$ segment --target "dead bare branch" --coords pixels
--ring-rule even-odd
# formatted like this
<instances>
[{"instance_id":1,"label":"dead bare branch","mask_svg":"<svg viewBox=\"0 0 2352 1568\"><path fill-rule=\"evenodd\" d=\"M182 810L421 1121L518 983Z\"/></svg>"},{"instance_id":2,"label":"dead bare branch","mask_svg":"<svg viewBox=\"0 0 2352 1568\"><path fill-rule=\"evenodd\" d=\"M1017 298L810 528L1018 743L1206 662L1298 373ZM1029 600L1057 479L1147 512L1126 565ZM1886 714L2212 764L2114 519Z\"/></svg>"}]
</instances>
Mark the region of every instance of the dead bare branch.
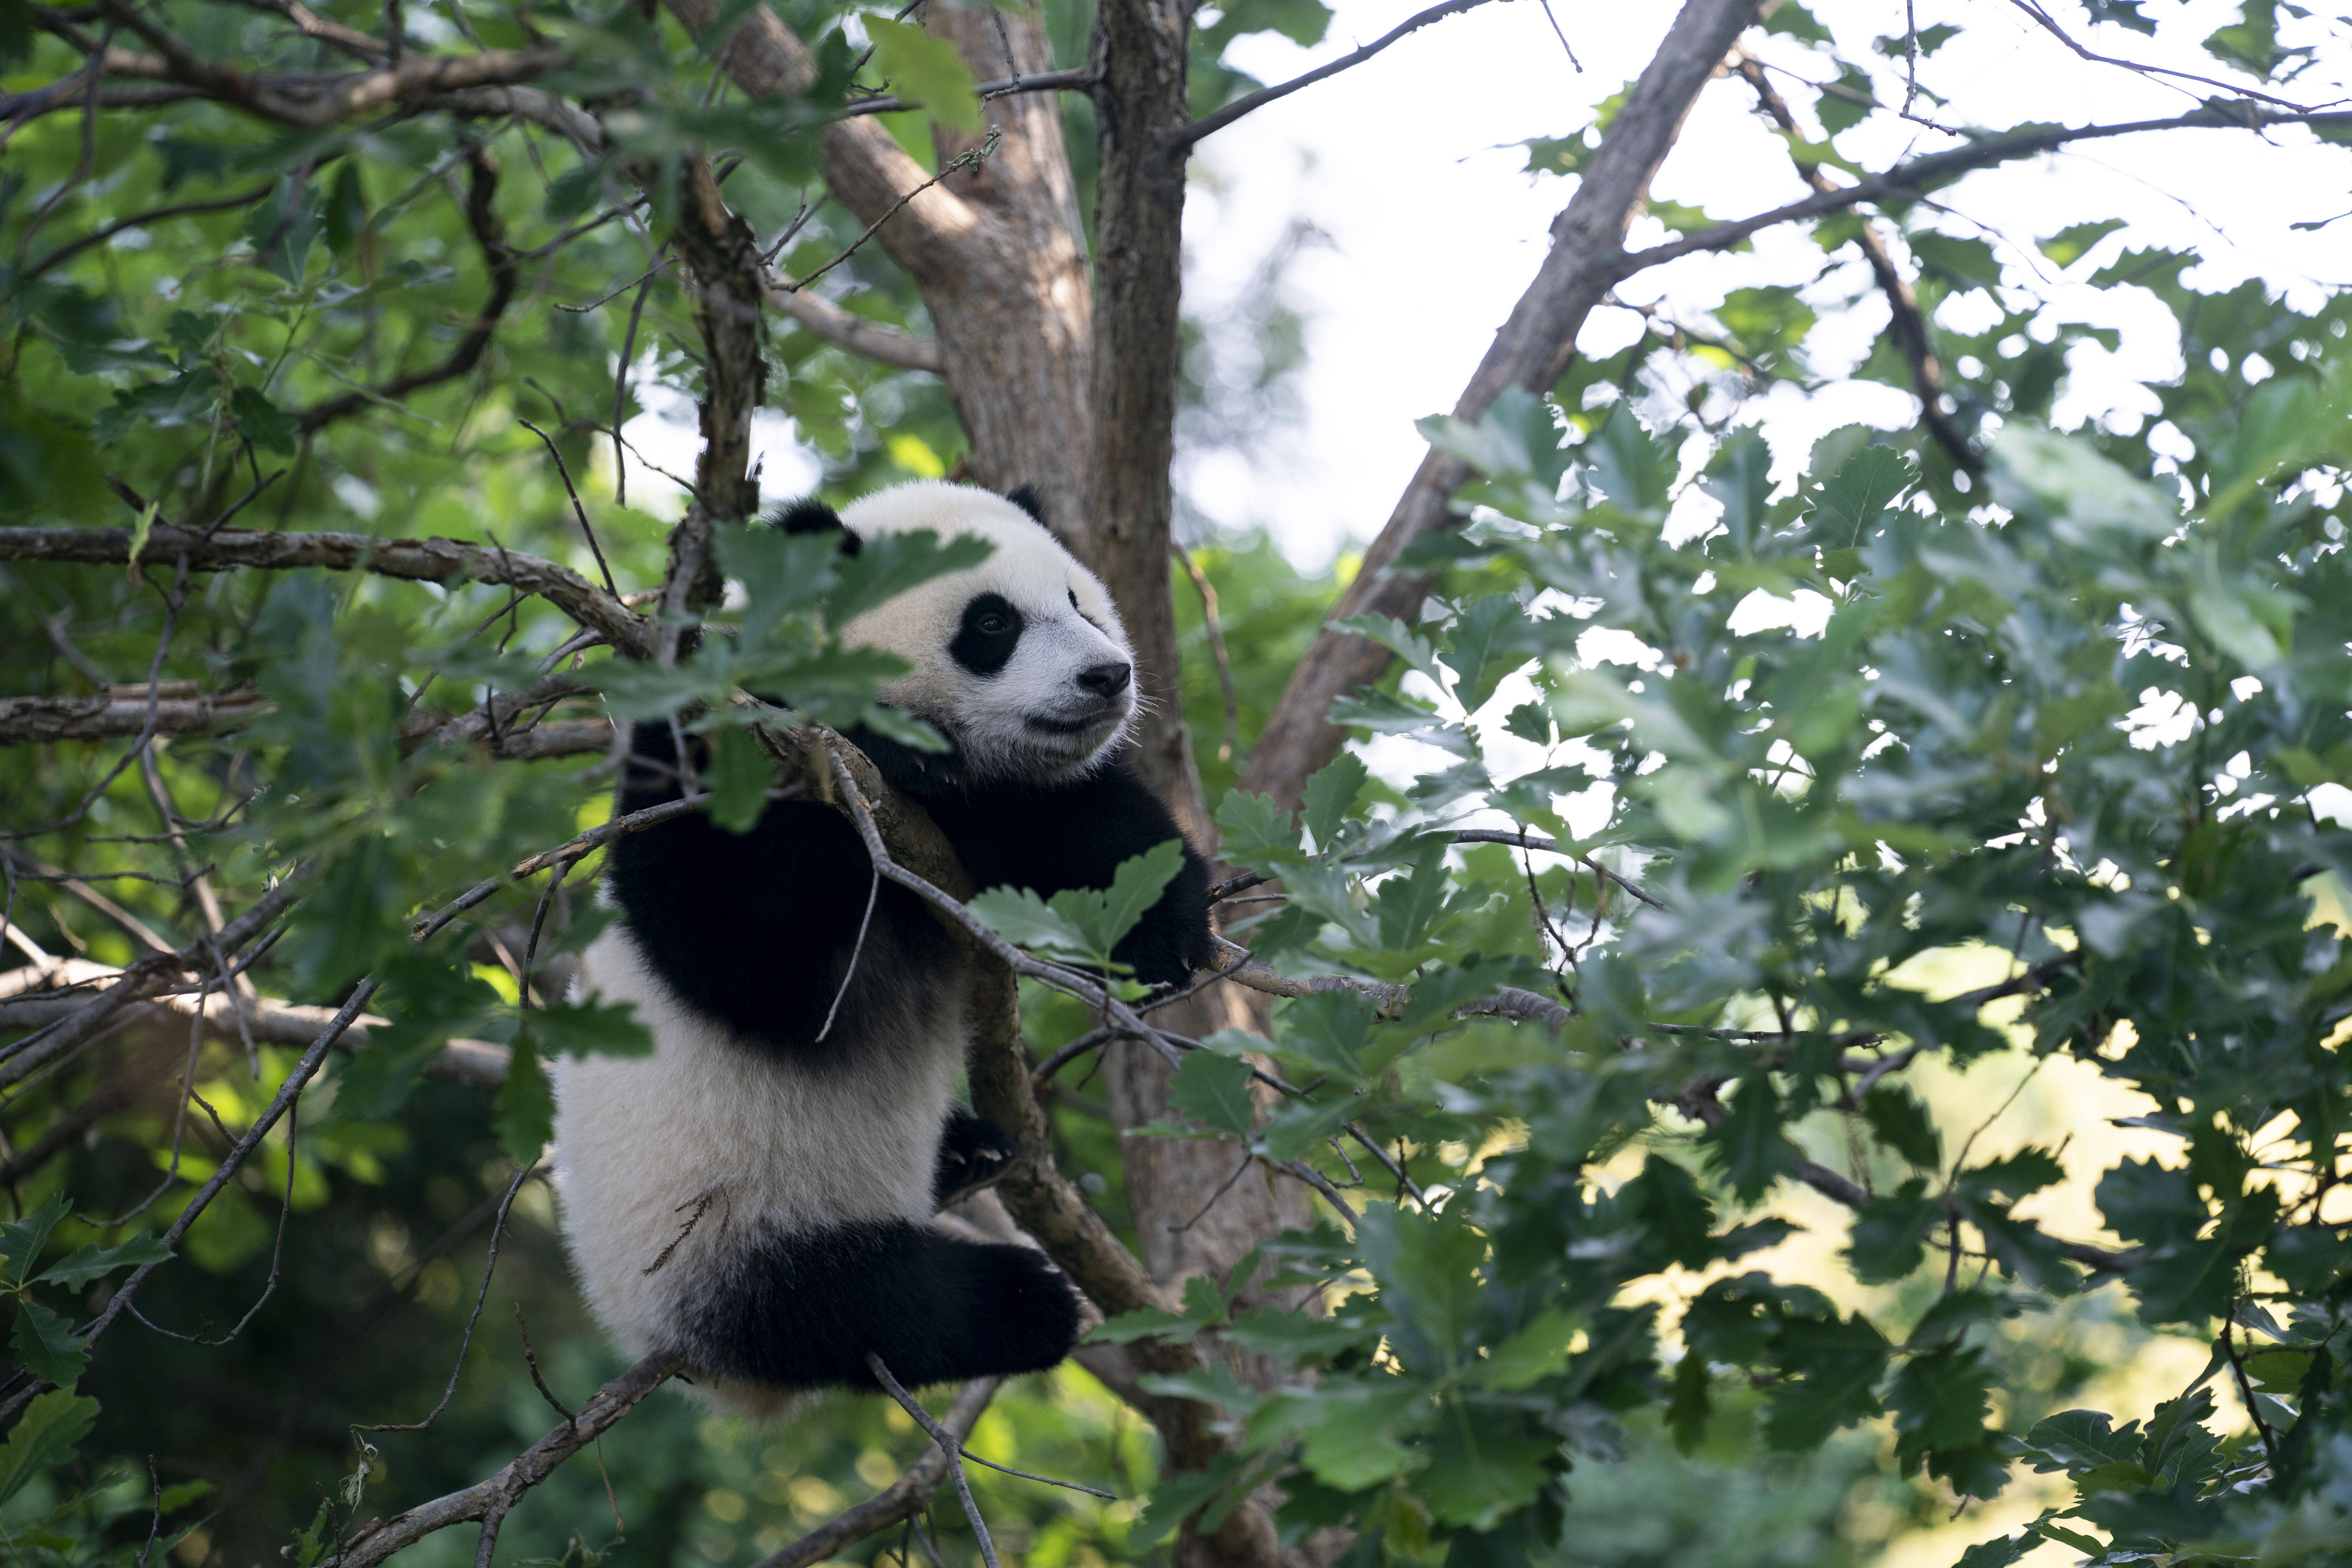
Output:
<instances>
[{"instance_id":1,"label":"dead bare branch","mask_svg":"<svg viewBox=\"0 0 2352 1568\"><path fill-rule=\"evenodd\" d=\"M682 1355L656 1352L605 1384L582 1406L577 1417L555 1428L490 1478L405 1511L358 1533L322 1564L322 1568L371 1568L430 1534L456 1524L503 1516L527 1490L545 1480L562 1462L590 1444L686 1364Z\"/></svg>"},{"instance_id":2,"label":"dead bare branch","mask_svg":"<svg viewBox=\"0 0 2352 1568\"><path fill-rule=\"evenodd\" d=\"M405 580L446 584L471 581L506 584L546 599L629 657L645 657L652 648L651 629L644 619L567 567L523 553L444 539L383 539L362 534L269 532L226 529L212 532L157 521L140 553L142 563L169 563L184 554L193 572L215 572L242 567L283 570L314 567L369 573ZM0 560L28 560L121 565L130 561L132 530L124 529L0 527Z\"/></svg>"}]
</instances>

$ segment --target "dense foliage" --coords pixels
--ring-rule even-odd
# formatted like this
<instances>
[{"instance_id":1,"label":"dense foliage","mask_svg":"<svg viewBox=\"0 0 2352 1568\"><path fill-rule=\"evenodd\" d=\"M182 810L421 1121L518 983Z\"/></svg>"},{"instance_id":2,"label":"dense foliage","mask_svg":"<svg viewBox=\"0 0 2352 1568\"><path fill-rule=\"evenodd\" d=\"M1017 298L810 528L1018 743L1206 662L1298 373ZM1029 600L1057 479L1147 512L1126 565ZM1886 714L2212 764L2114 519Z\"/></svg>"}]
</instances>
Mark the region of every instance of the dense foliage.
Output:
<instances>
[{"instance_id":1,"label":"dense foliage","mask_svg":"<svg viewBox=\"0 0 2352 1568\"><path fill-rule=\"evenodd\" d=\"M1856 1563L1962 1504L2019 1521L1965 1559L1985 1568L2049 1545L2103 1563L2352 1557L2352 1324L2338 1143L2351 1110L2351 588L2344 550L2352 415L2346 301L2196 288L2198 260L2091 221L2041 241L2056 274L2156 305L2178 328L2180 365L2141 416L2051 429L2072 352L2100 338L1927 203L1884 206L1965 443L1852 426L1779 459L1752 418L1765 393L1917 382L1893 333L1840 374L1814 330L1880 300L1850 214L1818 218L1822 270L1804 287L1750 286L1428 438L1475 467L1465 523L1401 563L1439 574L1423 622L1360 621L1404 671L1335 709L1354 741L1290 813L1232 785L1339 584L1297 572L1260 537L1196 541L1218 624L1179 576L1184 709L1236 889L1226 933L1294 982L1260 1036L1184 1040L1171 1119L1119 1128L1071 1059L1046 1088L1058 1161L1129 1243L1122 1139L1216 1140L1243 1173L1314 1185L1319 1221L1097 1331L1097 1343L1209 1346L1199 1369L1141 1376L1140 1395L1204 1403L1233 1439L1216 1464L1164 1477L1150 1426L1077 1364L1004 1389L974 1430L974 1453L1113 1488L1112 1504L976 1469L972 1485L1007 1556L1034 1565L1152 1560L1273 1482L1284 1536L1354 1563ZM967 557L922 539L844 563L812 542L734 529L716 547L743 594L675 669L615 658L547 601L476 581L13 560L0 568L0 696L114 700L127 728L0 752L5 842L0 1285L13 1300L0 1511L12 1555L40 1563L320 1564L360 1526L493 1473L620 1368L570 1289L541 1169L551 1056L645 1048L626 1012L566 1001L567 958L597 929L593 855L528 879L509 868L606 820L603 719L676 716L713 734L707 810L747 825L777 781L748 690L815 722L920 731L871 703L888 665L835 638L846 615ZM794 279L842 258L864 228L823 197L811 130L878 82L970 129L971 71L922 30L815 5L783 7L820 66L806 95L750 101L717 92L711 52L651 9L465 5L406 13L409 47L565 47L551 89L599 106L614 149L601 162L521 119L440 105L297 131L203 100L11 121L0 166L0 510L8 524L448 535L642 591L662 581L677 499L614 451L644 408L677 412L702 389L691 293L660 261L687 159L721 149L726 197ZM892 1480L922 1441L895 1407L842 1396L755 1431L657 1395L520 1501L499 1549L533 1563L753 1562ZM828 496L955 470L967 444L940 382L778 328L763 408L821 461ZM1783 3L1760 46L1839 79L1783 137L1801 168L1842 167L1833 137L1884 120L1952 28L1853 45ZM285 1027L198 1022L219 972L48 1055L60 1019L145 953L191 945L278 888L299 891L229 964ZM1192 327L1190 437L1246 440L1295 355L1295 319L1269 306ZM332 57L265 9L174 0L148 9L204 56L301 72ZM1196 110L1255 87L1222 53L1252 31L1315 42L1329 17L1313 0L1244 0L1193 34ZM0 5L10 92L67 78L118 17ZM1120 906L1000 892L974 906L1037 952L1099 958ZM2293 8L2258 4L2206 43L2216 66L2278 87L2309 64ZM867 246L827 274L827 297L894 328L927 324L915 285ZM1066 995L1024 988L1028 1048L1041 1063L1099 1023ZM350 999L370 1014L299 1097L308 1041ZM2024 1141L2001 1118L2038 1073L2076 1087ZM2186 1344L2189 1372L2160 1394L2116 1375ZM1572 175L1598 140L1568 127L1530 166ZM1092 110L1071 99L1072 161L1091 215ZM1087 16L1050 7L1058 64L1083 62ZM488 879L496 891L418 940L416 923ZM933 1510L947 1557L973 1549L953 1504ZM893 132L936 167L926 118L903 112ZM2142 5L2099 0L2096 19L2149 33ZM474 1548L457 1530L408 1559L456 1563ZM1685 234L1721 217L1659 203L1651 217ZM895 1530L842 1554L912 1561ZM238 1154L276 1096L295 1110Z\"/></svg>"}]
</instances>

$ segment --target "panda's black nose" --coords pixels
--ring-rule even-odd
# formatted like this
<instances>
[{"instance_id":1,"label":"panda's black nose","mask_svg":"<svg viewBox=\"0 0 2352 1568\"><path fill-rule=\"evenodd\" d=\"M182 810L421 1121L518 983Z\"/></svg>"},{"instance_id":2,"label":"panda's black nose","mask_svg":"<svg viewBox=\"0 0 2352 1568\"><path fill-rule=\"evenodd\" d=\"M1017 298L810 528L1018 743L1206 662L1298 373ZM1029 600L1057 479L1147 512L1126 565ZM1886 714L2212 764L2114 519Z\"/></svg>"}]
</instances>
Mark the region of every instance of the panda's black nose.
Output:
<instances>
[{"instance_id":1,"label":"panda's black nose","mask_svg":"<svg viewBox=\"0 0 2352 1568\"><path fill-rule=\"evenodd\" d=\"M1123 662L1106 662L1087 668L1076 676L1076 683L1082 688L1103 698L1114 697L1126 689L1130 679L1130 666Z\"/></svg>"}]
</instances>

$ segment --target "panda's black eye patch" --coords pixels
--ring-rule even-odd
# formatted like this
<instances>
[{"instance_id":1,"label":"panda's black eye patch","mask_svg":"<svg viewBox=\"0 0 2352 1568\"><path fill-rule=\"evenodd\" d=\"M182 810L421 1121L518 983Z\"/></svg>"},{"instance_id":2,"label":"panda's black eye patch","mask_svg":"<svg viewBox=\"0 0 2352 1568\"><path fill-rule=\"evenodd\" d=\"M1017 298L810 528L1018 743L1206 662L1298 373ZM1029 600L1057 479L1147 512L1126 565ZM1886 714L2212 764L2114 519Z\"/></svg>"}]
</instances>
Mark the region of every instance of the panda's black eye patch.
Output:
<instances>
[{"instance_id":1,"label":"panda's black eye patch","mask_svg":"<svg viewBox=\"0 0 2352 1568\"><path fill-rule=\"evenodd\" d=\"M992 592L977 595L965 605L958 633L949 646L950 654L967 669L979 676L992 676L1003 669L1013 655L1024 626L1023 616L1008 599Z\"/></svg>"}]
</instances>

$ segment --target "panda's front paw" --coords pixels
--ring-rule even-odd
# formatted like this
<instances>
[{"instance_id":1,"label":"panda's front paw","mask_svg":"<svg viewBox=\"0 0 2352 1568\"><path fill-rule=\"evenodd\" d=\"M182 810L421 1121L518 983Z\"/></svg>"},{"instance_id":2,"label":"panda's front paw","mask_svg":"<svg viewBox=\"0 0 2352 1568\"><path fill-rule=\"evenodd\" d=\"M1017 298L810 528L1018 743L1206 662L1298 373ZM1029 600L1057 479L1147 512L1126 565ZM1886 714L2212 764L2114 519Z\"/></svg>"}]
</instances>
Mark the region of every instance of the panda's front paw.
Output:
<instances>
[{"instance_id":1,"label":"panda's front paw","mask_svg":"<svg viewBox=\"0 0 2352 1568\"><path fill-rule=\"evenodd\" d=\"M961 1110L954 1113L944 1130L934 1175L934 1208L944 1209L996 1182L1020 1153L1017 1142L984 1119Z\"/></svg>"}]
</instances>

